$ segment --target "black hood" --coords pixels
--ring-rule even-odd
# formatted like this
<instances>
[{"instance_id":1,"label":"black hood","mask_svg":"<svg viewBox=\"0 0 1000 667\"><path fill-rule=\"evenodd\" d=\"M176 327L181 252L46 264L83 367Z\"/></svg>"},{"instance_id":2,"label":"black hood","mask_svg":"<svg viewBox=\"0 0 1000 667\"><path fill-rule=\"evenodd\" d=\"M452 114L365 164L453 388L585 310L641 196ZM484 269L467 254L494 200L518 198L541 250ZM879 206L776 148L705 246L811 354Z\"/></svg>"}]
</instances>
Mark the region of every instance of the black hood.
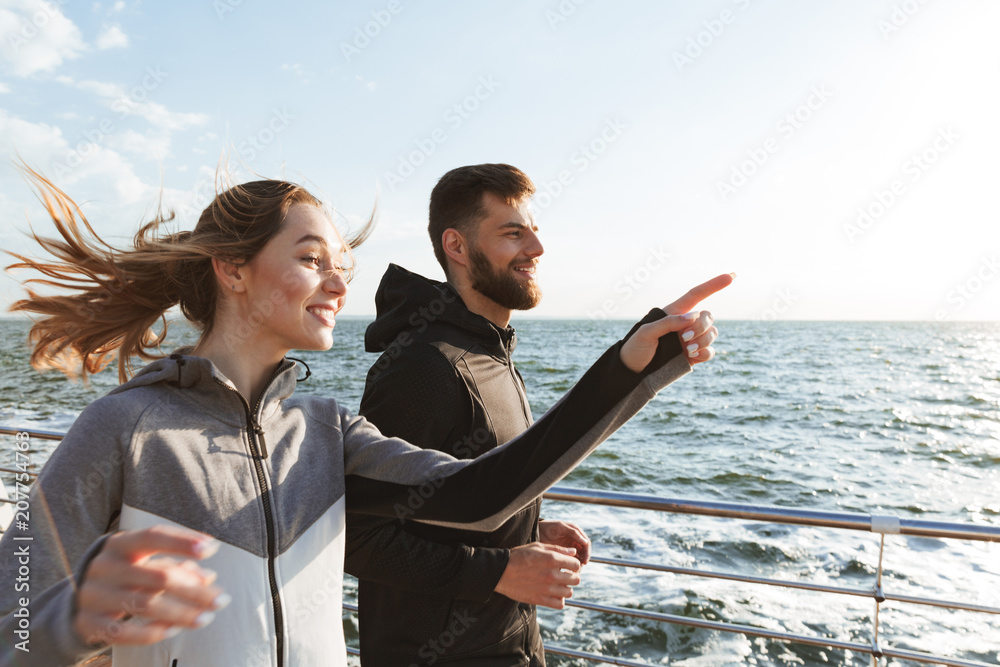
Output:
<instances>
[{"instance_id":1,"label":"black hood","mask_svg":"<svg viewBox=\"0 0 1000 667\"><path fill-rule=\"evenodd\" d=\"M381 281L375 296L376 318L367 328L365 336L365 347L367 352L383 352L402 332L421 333L434 323L447 323L461 328L474 335L484 345L512 349L517 344L513 328L500 329L485 318L468 310L461 298L450 284L429 279L390 263Z\"/></svg>"}]
</instances>

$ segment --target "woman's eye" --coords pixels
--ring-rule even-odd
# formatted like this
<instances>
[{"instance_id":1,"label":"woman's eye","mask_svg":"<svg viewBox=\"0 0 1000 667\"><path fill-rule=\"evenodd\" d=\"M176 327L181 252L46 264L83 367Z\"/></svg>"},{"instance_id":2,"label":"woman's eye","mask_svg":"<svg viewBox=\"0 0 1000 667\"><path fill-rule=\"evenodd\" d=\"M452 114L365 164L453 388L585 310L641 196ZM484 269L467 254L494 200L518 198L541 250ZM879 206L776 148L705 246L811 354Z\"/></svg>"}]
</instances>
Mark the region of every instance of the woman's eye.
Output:
<instances>
[{"instance_id":1,"label":"woman's eye","mask_svg":"<svg viewBox=\"0 0 1000 667\"><path fill-rule=\"evenodd\" d=\"M306 256L302 258L303 261L307 261L314 264L318 265L320 261L319 257L315 256Z\"/></svg>"}]
</instances>

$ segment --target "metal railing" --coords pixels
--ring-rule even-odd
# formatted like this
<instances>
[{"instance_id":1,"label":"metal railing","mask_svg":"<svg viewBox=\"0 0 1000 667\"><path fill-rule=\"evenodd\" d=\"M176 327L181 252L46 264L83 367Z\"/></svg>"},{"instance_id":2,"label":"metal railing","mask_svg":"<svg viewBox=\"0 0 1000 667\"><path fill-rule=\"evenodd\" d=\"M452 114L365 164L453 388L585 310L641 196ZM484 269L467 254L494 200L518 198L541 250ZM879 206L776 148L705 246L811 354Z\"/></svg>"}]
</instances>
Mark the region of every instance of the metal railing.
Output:
<instances>
[{"instance_id":1,"label":"metal railing","mask_svg":"<svg viewBox=\"0 0 1000 667\"><path fill-rule=\"evenodd\" d=\"M991 667L988 663L939 656L880 645L878 638L880 604L889 601L988 614L1000 614L1000 607L924 597L895 594L885 591L882 585L883 561L886 535L897 535L1000 543L1000 527L963 523L916 520L887 515L821 511L758 505L665 498L646 495L554 487L542 497L548 500L647 510L662 512L868 532L880 535L878 567L873 585L868 589L833 586L744 575L735 573L676 567L634 560L592 557L590 562L613 566L850 596L871 598L875 604L871 644L836 640L832 638L769 630L764 628L568 599L566 606L607 614L615 614L685 626L746 635L780 641L855 652L870 655L874 665L882 658L898 658L922 663L964 667ZM549 645L545 650L549 654L629 667L654 667L647 663ZM61 440L62 433L0 426L0 434L28 433L33 439ZM25 470L0 467L0 473L20 474ZM345 602L344 610L357 613L357 606ZM348 654L358 655L357 649L348 648Z\"/></svg>"}]
</instances>

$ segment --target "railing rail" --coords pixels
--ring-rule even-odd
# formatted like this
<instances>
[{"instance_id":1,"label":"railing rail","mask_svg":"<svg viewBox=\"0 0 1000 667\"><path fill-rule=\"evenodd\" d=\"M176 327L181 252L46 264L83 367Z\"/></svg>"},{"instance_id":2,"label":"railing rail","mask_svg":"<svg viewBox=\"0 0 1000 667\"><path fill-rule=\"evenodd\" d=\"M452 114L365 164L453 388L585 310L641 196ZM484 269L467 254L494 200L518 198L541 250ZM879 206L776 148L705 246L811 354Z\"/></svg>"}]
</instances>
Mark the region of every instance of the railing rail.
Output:
<instances>
[{"instance_id":1,"label":"railing rail","mask_svg":"<svg viewBox=\"0 0 1000 667\"><path fill-rule=\"evenodd\" d=\"M900 658L922 663L964 667L991 667L989 663L977 662L882 646L878 642L878 613L881 602L890 601L990 614L1000 614L1000 608L963 602L887 593L881 586L882 560L886 534L993 542L1000 542L1000 527L965 523L928 521L889 516L671 498L603 491L554 487L544 495L547 500L649 510L663 512L826 528L872 532L881 535L878 571L874 585L870 589L851 588L662 565L635 560L593 557L591 563L622 567L851 596L872 598L876 603L875 625L871 644L841 641L830 638L774 631L758 627L621 607L577 600L566 600L566 606L602 613L628 616L680 625L868 654L876 665L880 658ZM546 647L546 653L627 667L653 667L646 663L551 645ZM31 439L60 440L63 434L58 432L0 426L0 434L27 433ZM24 470L0 466L0 473L21 474ZM357 612L356 605L344 603L344 611ZM356 649L348 648L348 654L359 655ZM17 500L0 500L10 504Z\"/></svg>"}]
</instances>

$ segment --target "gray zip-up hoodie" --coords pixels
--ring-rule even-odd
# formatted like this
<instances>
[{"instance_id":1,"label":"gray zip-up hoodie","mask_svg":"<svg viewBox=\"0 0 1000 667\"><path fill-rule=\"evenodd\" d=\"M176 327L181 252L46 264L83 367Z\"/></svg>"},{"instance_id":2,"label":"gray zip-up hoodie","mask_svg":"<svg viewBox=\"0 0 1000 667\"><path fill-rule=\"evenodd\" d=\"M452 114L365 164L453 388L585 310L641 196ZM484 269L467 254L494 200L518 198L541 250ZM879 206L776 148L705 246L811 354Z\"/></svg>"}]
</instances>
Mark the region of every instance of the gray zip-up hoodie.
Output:
<instances>
[{"instance_id":1,"label":"gray zip-up hoodie","mask_svg":"<svg viewBox=\"0 0 1000 667\"><path fill-rule=\"evenodd\" d=\"M363 418L352 415L333 399L293 394L298 367L288 359L280 363L257 405L251 407L209 359L177 354L148 365L131 380L85 408L50 458L30 492L28 529L10 527L0 544L0 667L69 665L101 651L85 645L71 629L76 584L109 532L167 524L195 529L219 538L222 549L201 564L219 573L218 583L234 600L210 625L150 646L114 646L115 667L269 666L324 667L347 664L341 624L345 510L491 531L557 481L652 398L659 389L690 370L675 334L664 338L653 362L641 373L632 373L619 362L620 342L607 351L573 389L523 435L473 461L460 461L440 452L412 447L402 440L386 438ZM141 609L123 610L141 619ZM104 641L114 641L114 625ZM644 321L664 316L653 311Z\"/></svg>"}]
</instances>

